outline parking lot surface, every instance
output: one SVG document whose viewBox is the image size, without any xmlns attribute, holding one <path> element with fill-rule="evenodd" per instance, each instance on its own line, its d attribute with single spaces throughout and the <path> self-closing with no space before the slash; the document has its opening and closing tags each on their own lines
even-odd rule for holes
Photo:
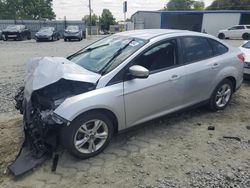
<svg viewBox="0 0 250 188">
<path fill-rule="evenodd" d="M 7 166 L 15 157 L 22 142 L 21 118 L 14 109 L 13 97 L 17 89 L 23 84 L 25 64 L 28 58 L 36 56 L 61 56 L 65 57 L 94 41 L 101 37 L 93 37 L 79 42 L 47 42 L 37 43 L 33 40 L 20 42 L 12 41 L 4 42 L 0 40 L 0 168 L 0 187 L 36 188 L 55 187 L 69 188 L 76 187 L 86 187 L 90 188 L 101 187 L 193 187 L 221 187 L 225 188 L 229 187 L 244 188 L 250 187 L 250 132 L 249 128 L 250 122 L 250 99 L 250 82 L 245 81 L 241 88 L 234 96 L 228 108 L 224 111 L 213 113 L 203 107 L 163 117 L 146 123 L 131 131 L 115 136 L 110 146 L 102 153 L 96 157 L 86 160 L 77 160 L 66 152 L 61 152 L 56 172 L 51 172 L 52 160 L 48 161 L 33 171 L 19 178 L 15 178 L 6 171 Z M 232 41 L 225 41 L 237 47 L 243 43 L 240 39 Z M 208 130 L 208 126 L 213 126 L 215 130 Z"/>
</svg>

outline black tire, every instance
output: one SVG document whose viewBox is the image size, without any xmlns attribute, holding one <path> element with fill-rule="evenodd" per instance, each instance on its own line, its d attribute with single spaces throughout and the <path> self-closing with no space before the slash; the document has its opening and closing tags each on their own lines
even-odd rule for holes
<svg viewBox="0 0 250 188">
<path fill-rule="evenodd" d="M 74 120 L 72 122 L 69 126 L 65 126 L 62 128 L 60 137 L 61 143 L 67 150 L 69 153 L 76 157 L 81 159 L 85 159 L 96 156 L 106 148 L 110 142 L 112 138 L 114 130 L 114 127 L 111 120 L 105 115 L 101 113 L 97 112 L 93 113 L 88 113 L 80 116 Z M 90 121 L 93 120 L 100 120 L 104 122 L 107 126 L 108 133 L 105 141 L 101 147 L 95 151 L 91 153 L 84 153 L 79 151 L 76 147 L 74 142 L 75 140 L 75 136 L 77 136 L 79 128 L 85 123 Z M 88 143 L 90 142 L 85 142 Z"/>
<path fill-rule="evenodd" d="M 23 41 L 24 39 L 22 35 L 19 35 L 18 39 L 19 41 Z"/>
<path fill-rule="evenodd" d="M 27 37 L 27 40 L 31 40 L 31 36 L 30 33 Z"/>
<path fill-rule="evenodd" d="M 67 38 L 64 38 L 65 43 L 67 40 Z"/>
<path fill-rule="evenodd" d="M 218 85 L 215 89 L 209 101 L 209 106 L 207 106 L 211 109 L 209 110 L 215 111 L 224 110 L 230 102 L 232 97 L 233 91 L 234 91 L 232 82 L 230 80 L 226 79 L 224 80 L 218 84 Z M 224 85 L 225 85 L 229 86 L 231 91 L 230 96 L 228 100 L 224 106 L 218 106 L 216 102 L 218 95 L 218 93 Z"/>
<path fill-rule="evenodd" d="M 249 33 L 245 33 L 242 35 L 242 39 L 245 40 L 250 40 L 250 34 Z"/>
<path fill-rule="evenodd" d="M 221 39 L 225 39 L 225 34 L 223 33 L 219 33 L 218 38 Z"/>
</svg>

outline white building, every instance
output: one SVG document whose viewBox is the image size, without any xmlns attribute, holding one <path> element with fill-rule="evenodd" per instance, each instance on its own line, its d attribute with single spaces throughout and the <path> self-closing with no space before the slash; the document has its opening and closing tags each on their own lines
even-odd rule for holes
<svg viewBox="0 0 250 188">
<path fill-rule="evenodd" d="M 215 36 L 217 36 L 219 30 L 224 29 L 231 27 L 235 25 L 246 24 L 250 25 L 250 11 L 225 10 L 213 11 L 214 10 L 208 11 L 190 11 L 139 11 L 132 15 L 132 20 L 134 24 L 135 29 L 151 29 L 155 28 L 176 29 L 181 29 L 194 31 L 201 32 L 206 32 Z"/>
</svg>

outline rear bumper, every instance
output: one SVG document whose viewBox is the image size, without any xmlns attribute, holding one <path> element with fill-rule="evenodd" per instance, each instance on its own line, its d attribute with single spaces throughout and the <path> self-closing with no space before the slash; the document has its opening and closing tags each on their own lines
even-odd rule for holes
<svg viewBox="0 0 250 188">
<path fill-rule="evenodd" d="M 250 67 L 245 67 L 244 70 L 244 75 L 250 75 Z"/>
</svg>

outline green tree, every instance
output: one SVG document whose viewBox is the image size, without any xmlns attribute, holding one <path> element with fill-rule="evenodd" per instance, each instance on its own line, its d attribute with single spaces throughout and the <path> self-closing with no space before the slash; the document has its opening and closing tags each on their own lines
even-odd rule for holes
<svg viewBox="0 0 250 188">
<path fill-rule="evenodd" d="M 209 10 L 250 10 L 250 0 L 216 0 L 208 7 L 206 8 Z"/>
<path fill-rule="evenodd" d="M 104 30 L 108 31 L 111 24 L 112 25 L 116 24 L 116 22 L 114 17 L 111 12 L 107 9 L 103 9 L 103 11 L 101 17 L 99 18 L 102 31 L 103 30 Z"/>
<path fill-rule="evenodd" d="M 42 18 L 51 19 L 55 18 L 55 13 L 53 12 L 52 5 L 52 0 L 1 0 L 1 7 L 5 7 L 4 8 L 5 11 L 0 13 L 0 19 L 40 19 Z"/>
<path fill-rule="evenodd" d="M 97 25 L 99 21 L 99 17 L 95 14 L 94 13 L 91 17 L 91 21 L 92 25 L 91 23 L 92 26 L 96 26 Z M 86 25 L 90 25 L 90 18 L 89 15 L 85 15 L 82 19 L 84 22 L 85 20 Z"/>
<path fill-rule="evenodd" d="M 201 1 L 194 1 L 193 4 L 193 9 L 196 10 L 204 10 L 205 6 L 205 3 Z"/>
<path fill-rule="evenodd" d="M 166 8 L 166 9 L 171 10 L 188 10 L 192 9 L 193 1 L 194 0 L 171 0 L 167 3 Z"/>
<path fill-rule="evenodd" d="M 192 0 L 170 0 L 166 5 L 163 10 L 202 10 L 206 7 L 205 6 L 204 2 L 200 1 Z"/>
</svg>

